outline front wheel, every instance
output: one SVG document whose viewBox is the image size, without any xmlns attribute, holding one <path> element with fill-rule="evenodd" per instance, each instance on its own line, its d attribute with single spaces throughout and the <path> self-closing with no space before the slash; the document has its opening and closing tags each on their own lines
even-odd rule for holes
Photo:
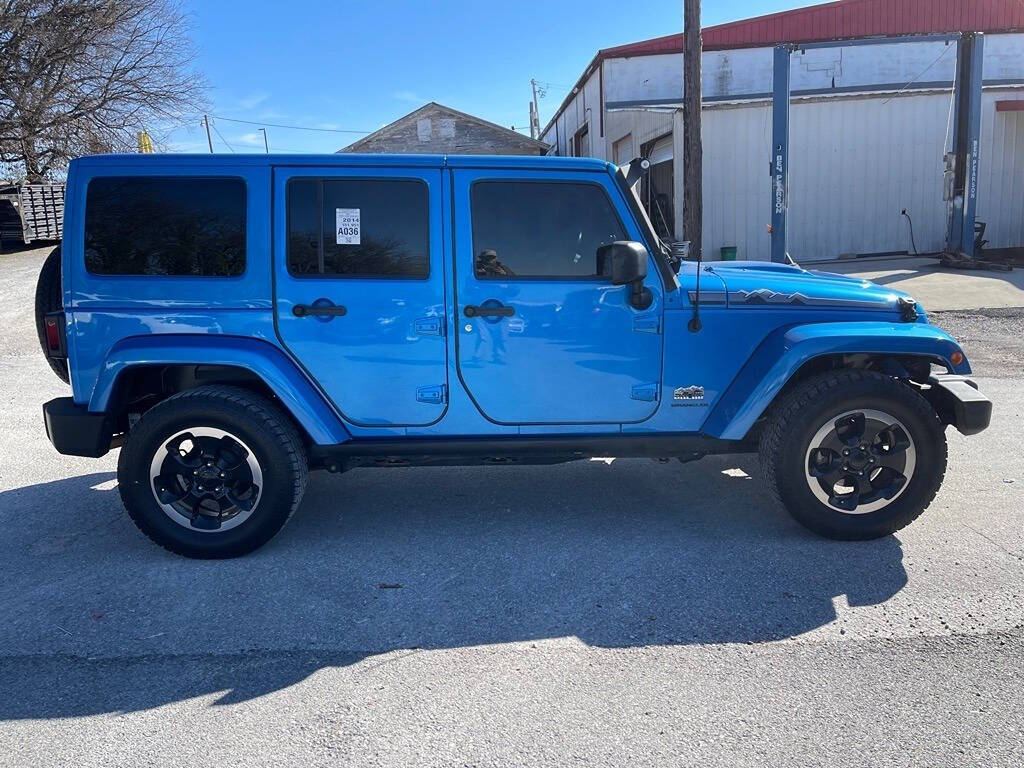
<svg viewBox="0 0 1024 768">
<path fill-rule="evenodd" d="M 801 382 L 778 403 L 762 435 L 760 451 L 765 481 L 797 521 L 824 537 L 846 540 L 874 539 L 894 533 L 913 522 L 930 504 L 942 483 L 948 455 L 943 425 L 926 399 L 908 385 L 892 377 L 869 371 L 834 371 Z"/>
<path fill-rule="evenodd" d="M 239 387 L 203 386 L 176 394 L 146 412 L 127 438 L 118 461 L 118 482 L 122 500 L 132 520 L 151 540 L 175 553 L 196 558 L 227 558 L 245 554 L 263 545 L 279 531 L 297 508 L 306 485 L 307 467 L 305 447 L 291 421 L 273 402 Z"/>
</svg>

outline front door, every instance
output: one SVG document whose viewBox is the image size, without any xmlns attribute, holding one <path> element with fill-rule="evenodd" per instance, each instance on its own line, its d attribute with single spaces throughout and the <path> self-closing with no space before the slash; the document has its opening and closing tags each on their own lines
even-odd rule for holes
<svg viewBox="0 0 1024 768">
<path fill-rule="evenodd" d="M 317 382 L 347 420 L 361 426 L 422 426 L 440 420 L 445 410 L 447 382 L 444 312 L 444 263 L 441 227 L 440 169 L 296 169 L 275 169 L 275 261 L 277 326 L 280 339 Z"/>
<path fill-rule="evenodd" d="M 657 408 L 661 379 L 663 290 L 652 262 L 646 283 L 655 300 L 647 309 L 635 310 L 629 300 L 629 286 L 615 286 L 597 274 L 597 247 L 618 240 L 641 240 L 640 233 L 609 176 L 603 173 L 560 174 L 557 180 L 547 180 L 527 171 L 455 170 L 454 175 L 456 223 L 455 269 L 456 303 L 456 352 L 460 379 L 484 416 L 497 423 L 551 425 L 636 423 L 649 418 Z"/>
</svg>

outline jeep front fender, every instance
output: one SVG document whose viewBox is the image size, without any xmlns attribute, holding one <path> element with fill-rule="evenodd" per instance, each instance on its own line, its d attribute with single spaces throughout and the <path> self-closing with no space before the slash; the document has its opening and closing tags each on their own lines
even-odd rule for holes
<svg viewBox="0 0 1024 768">
<path fill-rule="evenodd" d="M 852 322 L 806 324 L 781 328 L 771 334 L 761 343 L 719 400 L 705 421 L 701 431 L 708 435 L 729 440 L 741 440 L 795 373 L 807 362 L 825 356 L 855 354 L 874 354 L 928 358 L 947 367 L 951 373 L 966 374 L 972 372 L 965 356 L 957 366 L 952 359 L 954 353 L 964 354 L 952 336 L 935 326 L 922 323 Z"/>
<path fill-rule="evenodd" d="M 127 369 L 139 366 L 188 365 L 202 364 L 232 366 L 250 371 L 258 376 L 270 388 L 315 444 L 331 445 L 348 441 L 352 437 L 322 395 L 289 357 L 277 347 L 265 341 L 244 337 L 205 335 L 165 335 L 161 334 L 126 338 L 112 347 L 100 369 L 98 379 L 89 401 L 88 410 L 95 413 L 107 412 L 119 377 Z"/>
</svg>

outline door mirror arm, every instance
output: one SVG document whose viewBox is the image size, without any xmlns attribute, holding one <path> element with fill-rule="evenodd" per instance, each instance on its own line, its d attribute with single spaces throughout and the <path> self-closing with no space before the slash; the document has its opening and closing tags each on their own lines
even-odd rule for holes
<svg viewBox="0 0 1024 768">
<path fill-rule="evenodd" d="M 646 310 L 653 304 L 654 298 L 652 291 L 644 285 L 642 279 L 631 283 L 630 300 L 631 306 L 638 310 Z"/>
<path fill-rule="evenodd" d="M 648 252 L 643 244 L 632 241 L 617 241 L 597 248 L 598 274 L 611 280 L 612 285 L 630 285 L 629 301 L 633 308 L 644 311 L 652 305 L 654 298 L 652 291 L 644 285 L 648 268 Z"/>
</svg>

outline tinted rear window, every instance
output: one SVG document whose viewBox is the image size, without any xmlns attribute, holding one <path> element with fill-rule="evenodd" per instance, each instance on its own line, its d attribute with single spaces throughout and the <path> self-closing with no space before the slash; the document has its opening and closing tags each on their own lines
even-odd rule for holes
<svg viewBox="0 0 1024 768">
<path fill-rule="evenodd" d="M 104 275 L 194 276 L 223 277 L 242 275 L 245 269 L 246 186 L 243 180 L 236 178 L 101 177 L 90 180 L 87 190 L 85 224 L 85 261 L 88 272 Z"/>
</svg>

